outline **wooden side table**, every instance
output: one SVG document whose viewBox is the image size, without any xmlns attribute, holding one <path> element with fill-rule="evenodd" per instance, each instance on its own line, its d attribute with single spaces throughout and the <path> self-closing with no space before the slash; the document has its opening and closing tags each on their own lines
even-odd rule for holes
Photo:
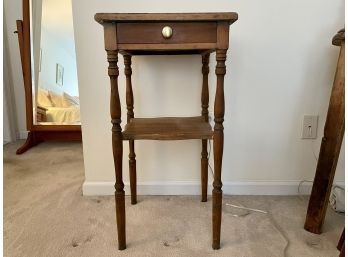
<svg viewBox="0 0 348 257">
<path fill-rule="evenodd" d="M 224 82 L 226 54 L 229 44 L 229 26 L 238 19 L 237 13 L 184 13 L 150 14 L 104 13 L 99 13 L 94 16 L 96 21 L 103 25 L 104 29 L 105 48 L 107 53 L 107 59 L 109 63 L 108 72 L 111 82 L 111 100 L 110 107 L 112 122 L 112 143 L 116 177 L 115 190 L 116 214 L 119 250 L 126 249 L 125 214 L 125 196 L 122 170 L 123 140 L 128 140 L 130 149 L 129 158 L 129 164 L 131 195 L 131 203 L 136 205 L 136 164 L 134 148 L 134 140 L 174 140 L 197 139 L 202 140 L 201 176 L 202 188 L 202 202 L 207 201 L 208 160 L 207 145 L 207 140 L 213 138 L 214 164 L 214 177 L 212 197 L 212 218 L 213 232 L 212 245 L 213 249 L 220 249 L 220 240 L 222 205 L 222 192 L 221 171 L 223 151 L 224 91 Z M 202 111 L 201 116 L 180 118 L 134 118 L 132 85 L 131 80 L 131 59 L 133 55 L 170 55 L 202 54 L 202 64 L 203 82 L 201 99 L 202 105 Z M 217 83 L 214 107 L 214 117 L 215 125 L 213 131 L 208 121 L 208 106 L 209 102 L 208 81 L 209 66 L 208 65 L 210 53 L 216 51 L 216 69 Z M 118 88 L 118 53 L 122 54 L 124 59 L 126 83 L 127 124 L 123 133 L 121 126 L 121 109 Z"/>
</svg>

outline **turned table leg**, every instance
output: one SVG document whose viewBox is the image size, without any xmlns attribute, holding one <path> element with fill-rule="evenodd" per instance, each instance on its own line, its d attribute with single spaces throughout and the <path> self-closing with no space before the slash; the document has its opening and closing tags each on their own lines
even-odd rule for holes
<svg viewBox="0 0 348 257">
<path fill-rule="evenodd" d="M 222 212 L 222 189 L 221 173 L 222 163 L 224 136 L 223 130 L 224 112 L 224 76 L 226 72 L 226 68 L 225 63 L 227 50 L 222 50 L 218 49 L 216 52 L 216 59 L 217 63 L 215 72 L 217 77 L 217 83 L 215 99 L 214 108 L 214 120 L 215 122 L 213 138 L 214 158 L 214 168 L 213 197 L 213 213 L 212 217 L 213 229 L 213 240 L 212 245 L 213 249 L 220 249 L 221 220 Z"/>
<path fill-rule="evenodd" d="M 123 143 L 121 124 L 121 111 L 119 95 L 118 88 L 118 78 L 119 72 L 117 64 L 118 58 L 118 51 L 114 50 L 107 50 L 107 56 L 109 64 L 108 71 L 108 75 L 110 76 L 111 86 L 110 109 L 112 121 L 112 141 L 113 153 L 115 169 L 116 176 L 115 191 L 116 213 L 116 217 L 118 234 L 118 238 L 119 250 L 122 250 L 126 248 L 126 242 L 125 219 L 125 198 L 124 185 L 122 175 L 122 165 Z"/>
<path fill-rule="evenodd" d="M 205 119 L 206 122 L 209 122 L 208 110 L 209 104 L 209 91 L 208 84 L 209 64 L 209 60 L 210 54 L 204 54 L 206 55 L 202 55 L 202 68 L 203 80 L 201 98 L 202 115 Z M 206 202 L 207 200 L 208 175 L 208 164 L 207 139 L 203 139 L 202 142 L 201 165 L 201 191 L 202 189 L 201 200 L 202 202 Z"/>
<path fill-rule="evenodd" d="M 208 180 L 208 157 L 207 146 L 208 140 L 203 138 L 202 143 L 201 162 L 201 201 L 203 202 L 207 202 L 207 198 Z"/>
<path fill-rule="evenodd" d="M 127 115 L 127 123 L 129 123 L 130 119 L 134 118 L 134 100 L 133 95 L 131 78 L 132 72 L 131 64 L 132 64 L 130 55 L 124 55 L 124 60 L 126 80 L 126 93 Z M 130 180 L 131 200 L 131 204 L 135 204 L 137 203 L 137 199 L 136 176 L 136 157 L 134 149 L 134 140 L 129 140 L 129 176 Z"/>
</svg>

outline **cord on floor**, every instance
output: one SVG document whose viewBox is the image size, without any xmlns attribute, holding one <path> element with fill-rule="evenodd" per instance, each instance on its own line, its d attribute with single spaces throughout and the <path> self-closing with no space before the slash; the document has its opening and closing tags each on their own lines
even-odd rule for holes
<svg viewBox="0 0 348 257">
<path fill-rule="evenodd" d="M 286 243 L 285 247 L 283 249 L 283 257 L 287 257 L 288 255 L 288 249 L 290 245 L 290 241 L 286 235 L 286 234 L 282 228 L 281 227 L 276 221 L 273 216 L 273 214 L 269 211 L 262 210 L 253 208 L 246 207 L 242 205 L 241 204 L 237 205 L 227 203 L 224 205 L 239 209 L 243 209 L 247 211 L 247 213 L 242 215 L 233 215 L 233 217 L 244 217 L 248 216 L 251 212 L 256 212 L 260 213 L 265 214 L 267 215 L 270 221 L 270 222 L 273 226 L 280 234 L 282 236 Z"/>
</svg>

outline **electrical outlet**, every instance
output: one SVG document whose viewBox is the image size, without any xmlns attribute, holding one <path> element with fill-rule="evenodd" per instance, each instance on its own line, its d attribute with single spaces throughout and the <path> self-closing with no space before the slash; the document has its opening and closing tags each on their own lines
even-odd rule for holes
<svg viewBox="0 0 348 257">
<path fill-rule="evenodd" d="M 318 120 L 318 116 L 316 115 L 304 115 L 303 121 L 302 132 L 302 139 L 315 139 L 317 136 Z"/>
</svg>

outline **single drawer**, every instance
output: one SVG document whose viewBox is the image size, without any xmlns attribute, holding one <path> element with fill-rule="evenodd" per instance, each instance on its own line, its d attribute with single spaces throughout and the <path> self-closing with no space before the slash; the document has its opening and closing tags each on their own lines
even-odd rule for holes
<svg viewBox="0 0 348 257">
<path fill-rule="evenodd" d="M 117 40 L 119 44 L 167 44 L 190 43 L 216 43 L 217 26 L 216 22 L 182 22 L 168 23 L 147 23 L 117 23 Z M 162 34 L 163 27 L 169 27 L 169 37 Z"/>
</svg>

